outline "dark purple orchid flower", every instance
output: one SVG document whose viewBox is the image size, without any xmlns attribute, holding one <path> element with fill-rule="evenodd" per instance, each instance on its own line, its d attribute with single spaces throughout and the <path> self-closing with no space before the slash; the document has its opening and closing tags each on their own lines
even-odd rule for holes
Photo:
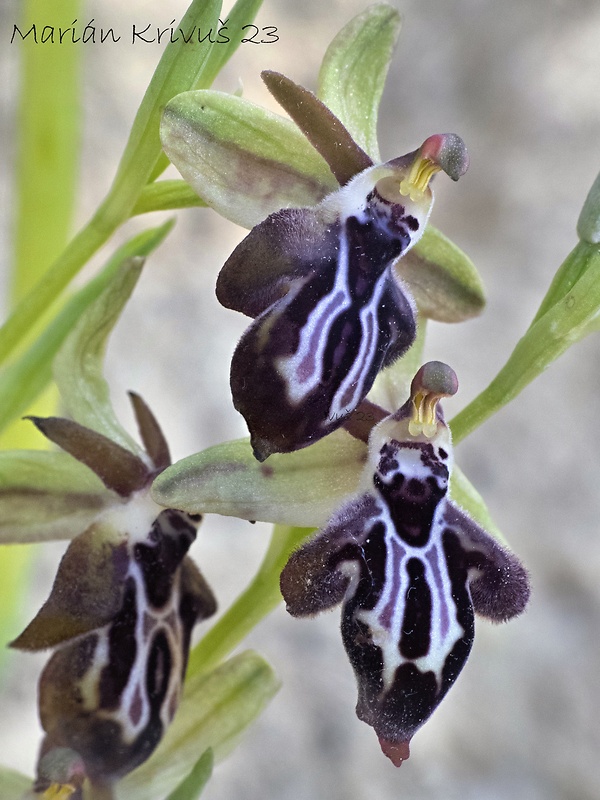
<svg viewBox="0 0 600 800">
<path fill-rule="evenodd" d="M 342 638 L 358 682 L 357 716 L 375 729 L 384 753 L 398 766 L 409 756 L 409 740 L 433 712 L 461 672 L 471 649 L 474 633 L 474 612 L 498 622 L 507 620 L 523 611 L 529 596 L 528 576 L 519 561 L 448 498 L 448 485 L 453 463 L 451 437 L 438 404 L 440 397 L 455 393 L 457 385 L 455 373 L 443 363 L 431 362 L 420 369 L 412 383 L 410 400 L 397 412 L 373 427 L 369 440 L 369 457 L 358 494 L 348 500 L 315 537 L 292 555 L 281 576 L 281 589 L 289 612 L 295 616 L 312 615 L 342 602 Z"/>
</svg>

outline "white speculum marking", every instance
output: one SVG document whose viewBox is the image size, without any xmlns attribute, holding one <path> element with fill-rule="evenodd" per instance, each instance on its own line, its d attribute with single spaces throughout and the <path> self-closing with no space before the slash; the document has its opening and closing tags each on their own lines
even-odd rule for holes
<svg viewBox="0 0 600 800">
<path fill-rule="evenodd" d="M 159 628 L 166 634 L 173 663 L 170 668 L 168 689 L 160 710 L 160 719 L 166 729 L 170 722 L 169 710 L 174 693 L 178 699 L 181 689 L 181 664 L 176 655 L 181 652 L 181 644 L 183 633 L 178 611 L 180 596 L 180 577 L 178 572 L 174 578 L 173 589 L 165 606 L 158 610 L 151 606 L 146 595 L 144 579 L 140 566 L 132 559 L 127 577 L 133 577 L 136 585 L 136 625 L 135 629 L 136 655 L 127 684 L 122 694 L 120 704 L 121 709 L 117 714 L 121 723 L 123 732 L 123 740 L 127 743 L 133 742 L 150 721 L 150 706 L 146 689 L 146 671 L 150 649 Z M 141 712 L 136 724 L 131 718 L 129 711 L 137 696 L 141 699 Z M 147 625 L 148 618 L 152 620 L 151 630 Z"/>
<path fill-rule="evenodd" d="M 291 404 L 297 405 L 321 383 L 324 352 L 328 344 L 331 327 L 339 314 L 351 306 L 351 300 L 348 288 L 348 249 L 345 235 L 340 237 L 335 282 L 331 291 L 319 301 L 309 316 L 300 334 L 298 350 L 291 356 L 279 358 L 275 364 L 280 375 L 285 379 L 288 399 Z M 315 337 L 318 341 L 315 347 Z"/>
<path fill-rule="evenodd" d="M 384 692 L 389 691 L 393 684 L 397 668 L 406 663 L 413 663 L 422 674 L 430 671 L 434 673 L 440 690 L 442 685 L 442 673 L 447 657 L 457 642 L 466 634 L 458 619 L 458 612 L 452 596 L 452 587 L 441 539 L 446 502 L 445 495 L 439 502 L 435 511 L 428 541 L 425 546 L 415 547 L 402 540 L 396 532 L 385 501 L 381 498 L 378 504 L 381 509 L 380 515 L 373 522 L 383 522 L 386 554 L 385 579 L 379 599 L 372 610 L 356 610 L 356 618 L 368 626 L 373 644 L 381 649 L 383 661 L 383 677 Z M 431 594 L 431 613 L 429 622 L 429 647 L 425 655 L 412 659 L 402 656 L 399 647 L 403 632 L 409 577 L 406 564 L 413 558 L 418 559 L 424 567 L 424 578 Z M 419 450 L 404 450 L 395 456 L 401 459 L 401 470 L 407 482 L 414 478 L 420 481 L 432 475 L 431 471 L 421 462 Z"/>
</svg>

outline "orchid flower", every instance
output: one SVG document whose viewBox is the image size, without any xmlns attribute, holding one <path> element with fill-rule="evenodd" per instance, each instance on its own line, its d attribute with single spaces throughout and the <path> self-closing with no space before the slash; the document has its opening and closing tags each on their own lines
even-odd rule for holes
<svg viewBox="0 0 600 800">
<path fill-rule="evenodd" d="M 203 753 L 202 770 L 209 776 L 213 750 L 220 751 L 258 713 L 278 687 L 271 670 L 256 654 L 244 653 L 183 687 L 194 624 L 213 615 L 217 607 L 213 593 L 188 553 L 202 517 L 156 503 L 149 494 L 153 480 L 171 463 L 168 445 L 154 416 L 139 395 L 130 394 L 143 448 L 121 426 L 112 408 L 102 370 L 105 343 L 141 273 L 143 258 L 126 258 L 71 331 L 54 361 L 54 373 L 67 417 L 29 418 L 41 433 L 65 452 L 34 450 L 3 451 L 0 455 L 0 541 L 8 543 L 70 538 L 48 599 L 12 646 L 26 651 L 53 650 L 39 682 L 39 712 L 44 733 L 33 794 L 46 800 L 59 800 L 102 797 L 137 800 L 149 797 L 149 787 L 166 797 L 185 780 Z"/>
<path fill-rule="evenodd" d="M 42 433 L 92 470 L 114 496 L 114 502 L 83 532 L 72 540 L 62 560 L 49 598 L 12 647 L 32 651 L 50 648 L 56 651 L 41 674 L 39 692 L 41 722 L 46 734 L 40 753 L 37 790 L 50 798 L 63 777 L 78 789 L 85 777 L 95 784 L 112 784 L 146 760 L 163 736 L 179 706 L 193 625 L 215 613 L 216 601 L 201 573 L 186 553 L 195 538 L 200 518 L 174 509 L 161 509 L 150 499 L 148 490 L 154 476 L 170 463 L 167 445 L 151 412 L 136 394 L 132 398 L 141 435 L 149 453 L 144 460 L 102 435 L 69 419 L 52 418 L 32 420 Z"/>
<path fill-rule="evenodd" d="M 340 110 L 341 119 L 318 97 L 279 73 L 262 72 L 267 86 L 298 127 L 241 99 L 214 92 L 190 92 L 177 96 L 165 109 L 161 132 L 163 146 L 172 161 L 205 201 L 229 219 L 253 228 L 225 263 L 217 282 L 217 296 L 221 304 L 255 318 L 237 346 L 231 365 L 232 400 L 247 422 L 255 455 L 261 461 L 272 453 L 289 452 L 308 446 L 340 427 L 367 395 L 379 371 L 404 355 L 415 340 L 417 307 L 423 316 L 453 322 L 479 313 L 484 302 L 479 279 L 468 259 L 433 229 L 426 230 L 433 201 L 430 179 L 441 170 L 456 181 L 468 168 L 467 148 L 456 134 L 431 135 L 415 152 L 381 163 L 375 133 L 377 105 L 398 25 L 397 15 L 388 6 L 377 6 L 361 15 L 361 26 L 337 36 L 323 62 L 320 94 Z M 339 53 L 350 51 L 367 28 L 374 53 L 366 77 L 357 73 L 340 88 Z M 353 105 L 364 99 L 357 82 L 364 81 L 371 90 L 369 114 L 355 115 Z M 346 109 L 335 96 L 358 96 Z M 383 30 L 384 47 L 375 42 Z"/>
<path fill-rule="evenodd" d="M 292 616 L 312 615 L 342 602 L 342 638 L 358 682 L 357 716 L 375 729 L 384 753 L 398 766 L 409 756 L 409 741 L 436 708 L 458 676 L 470 652 L 474 634 L 474 611 L 495 621 L 504 621 L 522 612 L 529 598 L 528 576 L 516 557 L 502 547 L 447 496 L 453 464 L 451 436 L 437 401 L 456 392 L 456 375 L 447 365 L 431 361 L 418 371 L 412 383 L 410 399 L 395 413 L 373 426 L 368 445 L 368 458 L 362 474 L 358 492 L 344 502 L 321 531 L 292 555 L 281 575 L 281 591 Z"/>
<path fill-rule="evenodd" d="M 253 229 L 224 265 L 217 283 L 217 297 L 224 305 L 257 317 L 236 347 L 231 366 L 231 388 L 234 405 L 246 419 L 255 456 L 262 461 L 273 452 L 289 452 L 308 445 L 337 429 L 365 398 L 378 372 L 404 354 L 416 339 L 416 307 L 409 290 L 394 274 L 391 266 L 421 238 L 434 201 L 429 183 L 433 174 L 442 169 L 456 180 L 469 164 L 462 139 L 453 134 L 430 136 L 417 151 L 382 165 L 369 166 L 314 208 L 285 209 L 273 214 Z M 256 276 L 252 292 L 240 291 L 237 275 Z"/>
</svg>

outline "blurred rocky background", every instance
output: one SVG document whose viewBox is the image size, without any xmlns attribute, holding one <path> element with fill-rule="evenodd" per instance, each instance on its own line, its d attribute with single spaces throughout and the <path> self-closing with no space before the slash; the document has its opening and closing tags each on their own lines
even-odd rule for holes
<svg viewBox="0 0 600 800">
<path fill-rule="evenodd" d="M 255 630 L 246 643 L 267 656 L 283 680 L 282 690 L 230 759 L 219 765 L 204 796 L 209 800 L 509 800 L 596 800 L 600 795 L 600 533 L 599 335 L 576 346 L 517 399 L 459 446 L 457 457 L 486 500 L 500 527 L 532 572 L 533 598 L 525 616 L 501 628 L 480 620 L 472 656 L 452 692 L 413 742 L 411 759 L 398 771 L 382 756 L 372 730 L 354 717 L 355 685 L 338 633 L 338 610 L 316 620 L 294 621 L 281 608 Z M 527 326 L 557 267 L 576 242 L 575 226 L 581 205 L 600 167 L 600 5 L 592 0 L 395 0 L 405 22 L 382 102 L 380 137 L 384 159 L 410 151 L 433 132 L 457 131 L 469 145 L 472 168 L 457 185 L 438 177 L 433 222 L 474 258 L 488 289 L 488 307 L 482 318 L 457 326 L 430 325 L 427 356 L 449 362 L 460 376 L 461 392 L 446 406 L 449 418 L 489 383 Z M 177 228 L 149 263 L 112 341 L 106 365 L 116 407 L 132 425 L 124 394 L 128 388 L 143 394 L 161 421 L 177 458 L 246 432 L 228 397 L 228 361 L 247 320 L 218 306 L 213 289 L 217 271 L 245 232 L 205 209 L 177 213 Z M 84 47 L 85 118 L 79 224 L 88 217 L 107 189 L 138 104 L 163 47 L 130 41 L 131 25 L 168 27 L 186 8 L 186 0 L 89 1 L 84 20 L 125 33 L 121 41 Z M 314 89 L 323 51 L 340 27 L 368 4 L 363 0 L 265 0 L 257 24 L 277 26 L 278 43 L 242 46 L 215 86 L 274 107 L 258 76 L 261 68 L 275 69 Z M 268 527 L 212 517 L 203 526 L 194 553 L 225 608 L 250 578 L 268 541 Z M 39 739 L 33 689 L 41 660 L 15 653 L 0 695 L 1 761 L 31 773 Z M 3 0 L 0 8 L 1 100 L 0 131 L 9 168 L 18 134 L 14 127 L 18 48 L 8 42 L 19 13 L 19 0 Z M 22 618 L 31 617 L 48 592 L 63 545 L 43 546 Z M 7 201 L 1 221 L 6 260 L 11 206 Z M 159 221 L 142 218 L 130 224 L 126 234 Z"/>
</svg>

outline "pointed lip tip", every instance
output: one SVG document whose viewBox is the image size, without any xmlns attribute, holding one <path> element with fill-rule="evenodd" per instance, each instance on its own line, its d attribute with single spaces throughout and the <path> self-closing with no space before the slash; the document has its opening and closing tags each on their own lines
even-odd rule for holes
<svg viewBox="0 0 600 800">
<path fill-rule="evenodd" d="M 400 767 L 404 761 L 408 760 L 410 756 L 410 739 L 399 741 L 393 741 L 387 740 L 380 736 L 378 737 L 380 746 L 382 751 L 391 761 L 395 767 Z"/>
</svg>

